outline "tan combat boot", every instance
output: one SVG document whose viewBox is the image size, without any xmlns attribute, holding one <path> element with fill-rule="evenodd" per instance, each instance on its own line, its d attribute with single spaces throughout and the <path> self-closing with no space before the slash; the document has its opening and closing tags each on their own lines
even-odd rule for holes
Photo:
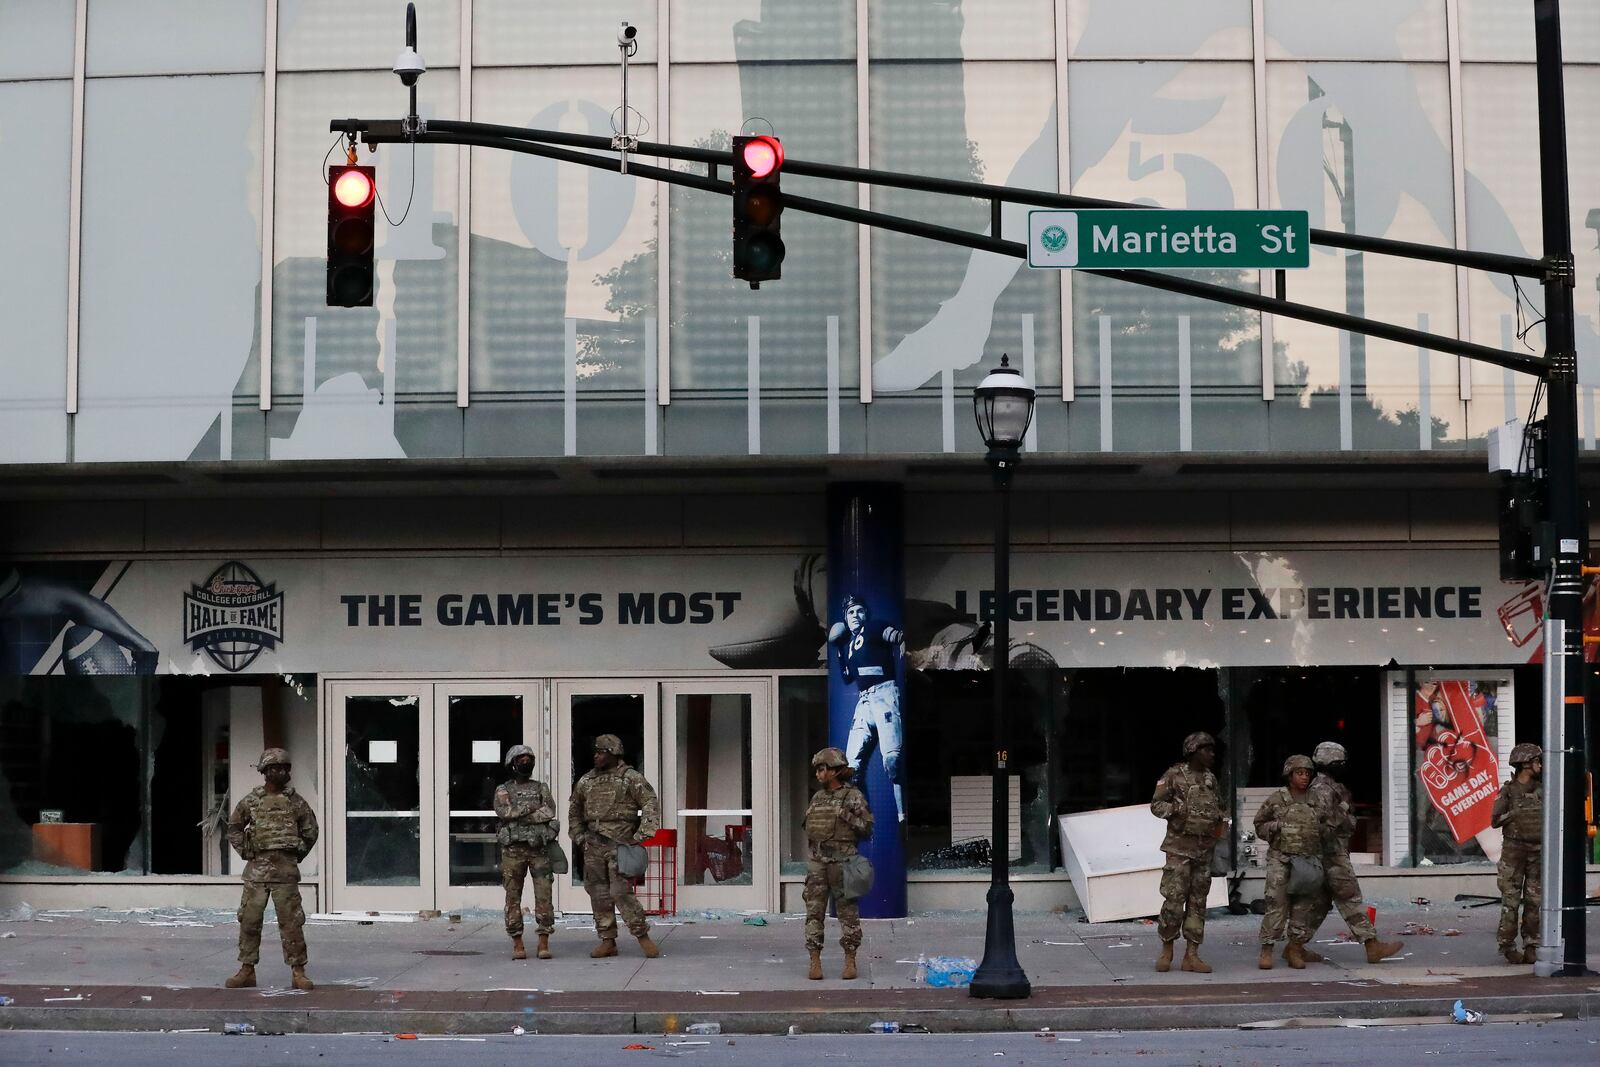
<svg viewBox="0 0 1600 1067">
<path fill-rule="evenodd" d="M 1501 946 L 1501 952 L 1507 963 L 1514 965 L 1521 965 L 1523 962 L 1523 955 L 1514 944 Z"/>
<path fill-rule="evenodd" d="M 538 937 L 536 952 L 538 959 L 545 960 L 553 958 L 552 953 L 549 947 L 549 935 L 541 933 Z"/>
<path fill-rule="evenodd" d="M 1274 968 L 1273 951 L 1273 946 L 1270 944 L 1263 944 L 1261 948 L 1258 964 L 1259 969 L 1266 970 L 1270 970 Z"/>
<path fill-rule="evenodd" d="M 1364 943 L 1368 963 L 1375 964 L 1386 958 L 1396 955 L 1404 948 L 1403 943 L 1398 941 L 1392 942 L 1384 942 L 1372 937 Z"/>
<path fill-rule="evenodd" d="M 1300 951 L 1302 957 L 1306 963 L 1320 963 L 1325 962 L 1325 957 L 1321 954 L 1314 951 L 1302 945 Z M 1287 961 L 1288 950 L 1286 945 L 1284 957 Z"/>
<path fill-rule="evenodd" d="M 1306 958 L 1300 943 L 1290 942 L 1286 948 L 1283 955 L 1289 966 L 1294 969 L 1304 969 L 1306 965 Z"/>
<path fill-rule="evenodd" d="M 1181 964 L 1181 970 L 1198 973 L 1211 973 L 1213 968 L 1199 957 L 1199 946 L 1193 942 L 1186 942 L 1186 951 Z"/>
<path fill-rule="evenodd" d="M 1169 940 L 1163 942 L 1162 949 L 1155 965 L 1155 970 L 1160 973 L 1165 973 L 1169 971 L 1173 960 L 1174 950 L 1174 941 Z"/>
<path fill-rule="evenodd" d="M 660 950 L 657 945 L 648 934 L 640 936 L 637 940 L 645 958 L 654 959 L 660 957 Z"/>
<path fill-rule="evenodd" d="M 809 949 L 810 965 L 807 978 L 811 980 L 820 980 L 824 978 L 822 966 L 820 949 Z"/>
<path fill-rule="evenodd" d="M 291 967 L 292 989 L 309 992 L 315 989 L 314 984 L 306 975 L 304 966 Z"/>
<path fill-rule="evenodd" d="M 514 935 L 512 938 L 512 954 L 511 958 L 514 960 L 523 960 L 527 958 L 522 935 Z"/>
<path fill-rule="evenodd" d="M 848 980 L 853 980 L 857 978 L 858 974 L 856 960 L 856 949 L 846 949 L 845 951 L 843 967 L 841 973 L 841 979 Z"/>
<path fill-rule="evenodd" d="M 254 966 L 250 964 L 241 964 L 237 973 L 224 981 L 225 988 L 247 988 L 256 986 L 256 980 Z"/>
<path fill-rule="evenodd" d="M 590 958 L 602 958 L 613 957 L 617 955 L 617 950 L 615 938 L 601 939 L 601 941 L 590 953 Z"/>
<path fill-rule="evenodd" d="M 1525 945 L 1522 955 L 1522 963 L 1527 964 L 1534 964 L 1537 960 L 1537 956 L 1538 946 L 1532 943 Z"/>
</svg>

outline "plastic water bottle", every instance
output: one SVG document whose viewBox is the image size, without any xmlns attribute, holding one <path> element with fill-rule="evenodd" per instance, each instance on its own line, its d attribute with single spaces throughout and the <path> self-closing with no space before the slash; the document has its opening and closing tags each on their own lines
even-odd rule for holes
<svg viewBox="0 0 1600 1067">
<path fill-rule="evenodd" d="M 901 1027 L 898 1021 L 888 1021 L 880 1020 L 872 1022 L 868 1028 L 871 1033 L 887 1034 L 900 1033 Z"/>
<path fill-rule="evenodd" d="M 256 1029 L 252 1024 L 247 1022 L 241 1023 L 225 1023 L 224 1029 L 224 1033 L 230 1035 L 250 1035 L 256 1033 Z"/>
<path fill-rule="evenodd" d="M 703 1022 L 691 1024 L 685 1028 L 685 1033 L 691 1035 L 719 1035 L 721 1031 L 720 1023 L 714 1022 Z"/>
</svg>

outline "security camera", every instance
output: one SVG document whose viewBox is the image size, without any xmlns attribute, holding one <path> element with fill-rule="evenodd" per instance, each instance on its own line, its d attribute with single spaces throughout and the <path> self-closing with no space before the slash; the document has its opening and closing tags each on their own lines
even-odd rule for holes
<svg viewBox="0 0 1600 1067">
<path fill-rule="evenodd" d="M 623 47 L 630 47 L 634 46 L 638 31 L 636 27 L 624 21 L 622 22 L 617 36 L 618 44 Z"/>
<path fill-rule="evenodd" d="M 419 54 L 413 49 L 409 47 L 401 51 L 394 62 L 393 71 L 407 87 L 414 86 L 420 77 L 426 70 L 426 66 Z"/>
</svg>

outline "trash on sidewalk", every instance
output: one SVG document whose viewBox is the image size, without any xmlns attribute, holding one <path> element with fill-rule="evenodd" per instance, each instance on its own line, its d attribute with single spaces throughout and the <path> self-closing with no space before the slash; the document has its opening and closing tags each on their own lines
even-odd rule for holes
<svg viewBox="0 0 1600 1067">
<path fill-rule="evenodd" d="M 700 1046 L 710 1046 L 710 1041 L 670 1041 L 666 1043 L 671 1047 Z"/>
<path fill-rule="evenodd" d="M 1399 931 L 1400 936 L 1423 935 L 1434 935 L 1437 931 L 1431 926 L 1424 924 L 1420 924 L 1413 921 L 1407 921 Z"/>
<path fill-rule="evenodd" d="M 13 1005 L 15 1001 L 13 997 L 0 995 L 0 1007 Z"/>
<path fill-rule="evenodd" d="M 359 924 L 386 923 L 415 923 L 418 917 L 416 912 L 365 912 L 338 911 L 334 912 L 320 912 L 307 916 L 309 920 L 328 922 L 353 922 Z M 451 921 L 459 921 L 459 917 L 452 915 Z"/>
<path fill-rule="evenodd" d="M 254 1035 L 257 1031 L 253 1024 L 246 1022 L 230 1022 L 224 1024 L 223 1033 L 227 1035 Z"/>
<path fill-rule="evenodd" d="M 623 1050 L 640 1050 L 655 1051 L 655 1047 L 649 1045 L 636 1043 L 623 1046 Z"/>
<path fill-rule="evenodd" d="M 1420 896 L 1410 900 L 1411 904 L 1422 907 L 1427 907 L 1431 905 L 1431 899 Z"/>
<path fill-rule="evenodd" d="M 926 959 L 926 985 L 931 988 L 969 987 L 977 967 L 977 961 L 971 958 L 944 956 L 936 956 Z"/>
<path fill-rule="evenodd" d="M 1466 1008 L 1461 1000 L 1457 1000 L 1454 1004 L 1451 1017 L 1454 1022 L 1460 1024 L 1481 1024 L 1485 1018 L 1484 1013 L 1470 1008 Z"/>
<path fill-rule="evenodd" d="M 898 1021 L 877 1020 L 869 1025 L 868 1030 L 873 1033 L 884 1034 L 900 1033 L 901 1027 Z"/>
<path fill-rule="evenodd" d="M 13 931 L 7 931 L 0 934 L 0 939 L 9 938 L 14 938 L 18 935 Z"/>
<path fill-rule="evenodd" d="M 520 1025 L 516 1025 L 512 1029 L 511 1033 L 515 1036 L 525 1036 L 526 1032 L 525 1028 Z"/>
<path fill-rule="evenodd" d="M 42 998 L 45 1003 L 53 1002 L 79 1002 L 83 1001 L 93 994 L 79 994 L 72 996 L 52 997 Z"/>
<path fill-rule="evenodd" d="M 733 996 L 740 995 L 740 991 L 710 990 L 696 990 L 696 995 L 707 996 Z"/>
<path fill-rule="evenodd" d="M 797 1024 L 791 1024 L 788 1028 L 786 1036 L 790 1038 L 793 1038 L 801 1036 L 801 1031 Z"/>
<path fill-rule="evenodd" d="M 759 927 L 763 927 L 768 925 L 767 920 L 760 915 L 746 917 L 743 921 L 743 925 Z"/>
</svg>

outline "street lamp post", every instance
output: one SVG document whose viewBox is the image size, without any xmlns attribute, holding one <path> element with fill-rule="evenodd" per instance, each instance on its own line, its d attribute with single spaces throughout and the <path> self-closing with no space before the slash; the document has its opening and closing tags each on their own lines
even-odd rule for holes
<svg viewBox="0 0 1600 1067">
<path fill-rule="evenodd" d="M 1014 894 L 1009 883 L 1009 803 L 1007 773 L 1009 761 L 1006 704 L 1009 645 L 1010 484 L 1013 470 L 1020 461 L 1020 447 L 1031 419 L 1036 392 L 1003 355 L 1001 366 L 990 373 L 974 391 L 974 410 L 979 430 L 989 450 L 986 459 L 993 469 L 998 501 L 994 554 L 995 564 L 992 655 L 994 684 L 991 861 L 991 883 L 987 895 L 987 916 L 984 955 L 970 986 L 971 997 L 994 999 L 1027 999 L 1031 986 L 1017 958 L 1013 917 Z"/>
</svg>

